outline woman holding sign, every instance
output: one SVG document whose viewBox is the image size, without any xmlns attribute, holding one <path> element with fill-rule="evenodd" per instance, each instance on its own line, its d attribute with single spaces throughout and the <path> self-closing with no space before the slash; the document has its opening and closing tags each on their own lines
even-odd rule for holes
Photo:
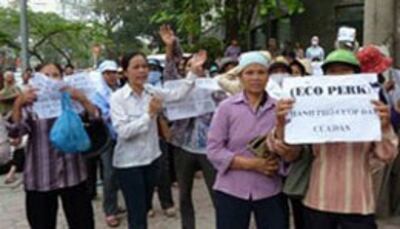
<svg viewBox="0 0 400 229">
<path fill-rule="evenodd" d="M 376 111 L 381 121 L 382 139 L 380 142 L 355 142 L 349 143 L 339 142 L 335 143 L 313 144 L 313 152 L 315 157 L 313 163 L 308 190 L 305 198 L 304 203 L 307 208 L 307 228 L 314 229 L 318 229 L 322 228 L 329 229 L 377 229 L 374 213 L 375 209 L 375 205 L 372 181 L 372 177 L 371 164 L 378 162 L 389 162 L 394 159 L 397 153 L 398 140 L 391 126 L 389 108 L 381 102 L 377 101 L 372 101 Z M 344 75 L 360 73 L 360 66 L 358 61 L 352 52 L 344 50 L 336 50 L 328 56 L 322 67 L 326 75 Z M 294 100 L 281 100 L 277 106 L 277 125 L 276 134 L 278 140 L 283 141 L 283 133 L 287 115 L 293 107 Z"/>
<path fill-rule="evenodd" d="M 251 52 L 242 54 L 239 65 L 240 71 L 239 77 L 243 88 L 242 92 L 223 101 L 218 108 L 213 118 L 208 137 L 207 156 L 217 170 L 217 178 L 214 186 L 215 194 L 217 229 L 229 229 L 234 228 L 243 229 L 248 228 L 251 214 L 255 214 L 257 228 L 284 229 L 289 228 L 288 221 L 288 209 L 286 200 L 282 192 L 282 178 L 287 172 L 287 164 L 298 156 L 298 148 L 293 149 L 280 142 L 268 146 L 269 150 L 254 150 L 265 143 L 265 135 L 269 135 L 275 126 L 275 100 L 270 97 L 265 90 L 268 80 L 268 68 L 271 61 L 259 52 Z"/>
<path fill-rule="evenodd" d="M 123 59 L 121 64 L 129 83 L 122 88 L 118 90 L 112 95 L 110 103 L 111 107 L 111 116 L 112 122 L 118 136 L 113 159 L 113 164 L 116 169 L 116 174 L 127 206 L 129 229 L 143 229 L 147 228 L 147 213 L 151 207 L 151 202 L 155 184 L 157 171 L 156 172 L 157 161 L 161 154 L 157 129 L 157 119 L 162 109 L 163 101 L 176 101 L 182 99 L 191 91 L 195 84 L 195 80 L 202 72 L 202 67 L 207 58 L 207 53 L 201 50 L 192 60 L 192 64 L 188 76 L 181 87 L 177 88 L 173 91 L 154 87 L 146 83 L 149 73 L 149 69 L 146 56 L 140 53 L 133 53 L 126 55 Z"/>
<path fill-rule="evenodd" d="M 13 125 L 10 135 L 14 137 L 22 136 L 27 133 L 28 135 L 28 142 L 24 172 L 24 184 L 26 195 L 26 208 L 29 224 L 32 229 L 55 229 L 58 206 L 58 198 L 60 197 L 67 221 L 70 228 L 89 229 L 94 229 L 93 211 L 90 198 L 87 192 L 85 182 L 87 178 L 85 163 L 83 157 L 78 154 L 68 154 L 62 153 L 55 149 L 51 143 L 49 137 L 51 129 L 56 118 L 44 119 L 40 119 L 34 113 L 31 105 L 36 101 L 38 89 L 30 87 L 21 94 L 15 101 L 12 115 Z M 84 94 L 73 88 L 66 89 L 70 93 L 71 98 L 79 102 L 92 117 L 98 117 L 98 111 L 89 101 Z M 44 64 L 37 70 L 45 76 L 45 80 L 62 80 L 62 70 L 57 64 Z"/>
</svg>

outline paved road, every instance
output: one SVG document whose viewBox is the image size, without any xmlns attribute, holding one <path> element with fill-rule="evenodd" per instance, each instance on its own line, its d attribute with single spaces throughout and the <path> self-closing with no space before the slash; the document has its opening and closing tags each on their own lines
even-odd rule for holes
<svg viewBox="0 0 400 229">
<path fill-rule="evenodd" d="M 18 188 L 0 187 L 0 229 L 28 229 L 24 209 L 24 193 L 21 185 Z M 214 210 L 211 205 L 204 183 L 202 179 L 196 179 L 194 187 L 194 194 L 193 194 L 197 220 L 196 223 L 198 229 L 211 229 L 215 228 Z M 154 203 L 157 215 L 149 220 L 149 229 L 180 229 L 180 222 L 179 217 L 172 218 L 168 218 L 162 214 L 157 198 L 155 198 Z M 95 208 L 96 228 L 100 229 L 104 229 L 108 228 L 104 222 L 104 216 L 102 212 L 101 203 L 100 199 L 93 202 Z M 380 222 L 379 229 L 400 229 L 400 218 Z M 67 229 L 65 219 L 61 211 L 59 211 L 58 224 L 58 229 Z M 123 222 L 119 228 L 127 228 L 125 219 L 123 216 Z M 178 190 L 174 187 L 174 195 L 176 201 Z M 0 177 L 0 184 L 3 184 L 3 177 Z M 100 197 L 101 199 L 101 189 L 99 189 Z M 252 228 L 256 228 L 253 225 Z"/>
</svg>

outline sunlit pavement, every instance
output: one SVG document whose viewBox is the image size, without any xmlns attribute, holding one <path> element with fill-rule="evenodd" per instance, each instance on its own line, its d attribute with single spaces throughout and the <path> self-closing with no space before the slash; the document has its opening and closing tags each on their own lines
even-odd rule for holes
<svg viewBox="0 0 400 229">
<path fill-rule="evenodd" d="M 29 228 L 26 219 L 24 207 L 24 192 L 21 184 L 15 188 L 2 186 L 4 177 L 0 177 L 0 229 L 25 229 Z M 193 195 L 196 212 L 196 223 L 198 229 L 210 229 L 215 228 L 214 210 L 213 209 L 204 183 L 202 179 L 196 179 L 194 186 L 194 191 Z M 156 213 L 155 217 L 149 219 L 149 229 L 179 229 L 180 227 L 179 213 L 175 218 L 169 218 L 164 215 L 159 205 L 158 197 L 156 194 L 154 200 L 154 205 Z M 104 221 L 104 216 L 102 210 L 101 195 L 101 187 L 99 187 L 99 195 L 98 199 L 93 201 L 95 211 L 96 223 L 96 228 L 102 229 L 109 228 Z M 395 218 L 382 221 L 379 222 L 379 229 L 400 229 L 400 218 Z M 66 223 L 62 211 L 59 211 L 58 224 L 58 229 L 67 229 Z M 122 214 L 122 222 L 119 228 L 127 228 L 125 216 Z M 177 202 L 177 188 L 173 188 L 175 202 Z"/>
</svg>

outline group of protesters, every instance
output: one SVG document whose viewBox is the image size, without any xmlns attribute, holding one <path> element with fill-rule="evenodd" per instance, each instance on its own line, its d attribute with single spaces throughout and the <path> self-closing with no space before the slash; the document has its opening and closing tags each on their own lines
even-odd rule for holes
<svg viewBox="0 0 400 229">
<path fill-rule="evenodd" d="M 32 87 L 29 80 L 37 73 L 59 82 L 75 73 L 72 65 L 62 67 L 56 63 L 46 63 L 24 73 L 22 85 L 17 85 L 12 71 L 4 72 L 3 88 L 0 92 L 0 161 L 8 164 L 5 182 L 12 183 L 16 181 L 16 172 L 23 170 L 23 179 L 27 220 L 32 229 L 56 229 L 59 198 L 69 227 L 76 229 L 90 229 L 95 227 L 92 201 L 97 193 L 97 164 L 101 167 L 103 209 L 107 226 L 118 227 L 126 211 L 129 229 L 148 229 L 148 218 L 155 215 L 152 202 L 156 191 L 166 217 L 175 217 L 179 208 L 181 228 L 194 229 L 196 225 L 192 192 L 194 180 L 201 174 L 204 179 L 212 205 L 215 210 L 216 229 L 248 229 L 253 215 L 257 228 L 289 229 L 292 215 L 294 229 L 377 229 L 377 209 L 390 215 L 400 213 L 400 184 L 397 134 L 400 122 L 400 102 L 393 96 L 396 85 L 391 77 L 392 61 L 378 46 L 370 45 L 359 48 L 356 40 L 338 40 L 333 51 L 326 56 L 317 36 L 312 37 L 310 46 L 306 51 L 298 47 L 280 52 L 274 39 L 270 39 L 267 49 L 242 52 L 237 40 L 233 40 L 223 57 L 211 64 L 205 49 L 189 56 L 184 55 L 178 38 L 169 25 L 160 27 L 160 36 L 165 48 L 165 63 L 138 52 L 127 53 L 120 61 L 104 60 L 95 69 L 101 76 L 92 97 L 71 86 L 61 89 L 84 108 L 80 115 L 84 122 L 89 123 L 97 130 L 104 129 L 99 147 L 89 155 L 64 153 L 52 145 L 49 134 L 57 118 L 39 119 L 33 108 L 40 89 Z M 292 145 L 285 142 L 285 127 L 288 115 L 296 103 L 294 99 L 282 99 L 280 89 L 284 77 L 324 77 L 312 66 L 316 62 L 322 62 L 320 71 L 329 78 L 366 73 L 377 73 L 379 84 L 379 99 L 371 102 L 381 123 L 382 140 L 375 142 L 342 142 L 301 145 Z M 192 93 L 199 78 L 214 79 L 221 89 L 212 92 L 212 98 L 217 107 L 214 112 L 178 120 L 169 120 L 165 112 L 165 104 L 182 100 Z M 178 88 L 163 87 L 166 81 L 181 80 Z M 174 202 L 172 192 L 176 181 L 178 191 L 178 207 Z M 122 192 L 125 209 L 119 205 L 118 191 Z"/>
</svg>

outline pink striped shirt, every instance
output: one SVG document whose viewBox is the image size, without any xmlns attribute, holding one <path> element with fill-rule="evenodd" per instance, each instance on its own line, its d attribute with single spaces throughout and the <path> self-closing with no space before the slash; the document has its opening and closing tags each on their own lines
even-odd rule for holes
<svg viewBox="0 0 400 229">
<path fill-rule="evenodd" d="M 312 167 L 309 188 L 303 203 L 308 207 L 321 211 L 328 212 L 350 214 L 360 214 L 364 215 L 373 214 L 375 210 L 375 203 L 372 182 L 372 164 L 377 160 L 388 162 L 394 159 L 397 154 L 398 139 L 393 130 L 383 133 L 383 138 L 381 142 L 367 143 L 337 143 L 313 145 L 313 149 L 315 156 Z"/>
</svg>

